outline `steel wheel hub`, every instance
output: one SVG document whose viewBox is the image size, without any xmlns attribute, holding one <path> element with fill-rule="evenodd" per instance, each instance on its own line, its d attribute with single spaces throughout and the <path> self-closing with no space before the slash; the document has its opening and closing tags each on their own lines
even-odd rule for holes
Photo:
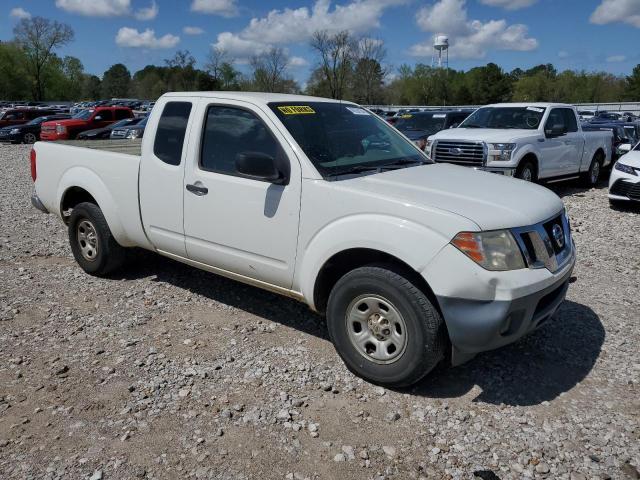
<svg viewBox="0 0 640 480">
<path fill-rule="evenodd" d="M 352 344 L 360 354 L 372 362 L 382 364 L 389 364 L 398 360 L 405 351 L 407 340 L 406 324 L 402 316 L 393 304 L 384 298 L 376 295 L 362 295 L 353 300 L 347 309 L 346 320 L 348 334 Z"/>
<path fill-rule="evenodd" d="M 90 221 L 86 220 L 83 220 L 77 224 L 77 241 L 83 258 L 89 261 L 93 261 L 97 258 L 99 244 L 96 229 Z"/>
</svg>

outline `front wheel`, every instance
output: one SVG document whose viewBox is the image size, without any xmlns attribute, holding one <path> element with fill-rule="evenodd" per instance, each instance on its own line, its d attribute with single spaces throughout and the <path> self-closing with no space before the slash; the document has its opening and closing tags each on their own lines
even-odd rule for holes
<svg viewBox="0 0 640 480">
<path fill-rule="evenodd" d="M 28 132 L 29 133 L 25 133 L 23 137 L 23 143 L 28 144 L 32 144 L 36 142 L 37 141 L 37 137 L 34 133 Z"/>
<path fill-rule="evenodd" d="M 390 387 L 402 387 L 414 384 L 427 374 L 444 358 L 447 338 L 443 320 L 427 296 L 406 277 L 385 266 L 369 266 L 356 269 L 343 276 L 332 289 L 327 306 L 327 317 L 329 333 L 336 349 L 348 368 L 355 374 L 373 383 Z"/>
<path fill-rule="evenodd" d="M 106 220 L 100 208 L 92 203 L 85 202 L 77 205 L 72 211 L 69 222 L 68 231 L 70 246 L 75 259 L 84 271 L 93 275 L 102 276 L 111 273 L 121 266 L 125 258 L 125 249 L 117 243 L 110 230 Z"/>
<path fill-rule="evenodd" d="M 515 174 L 516 178 L 529 182 L 536 182 L 537 178 L 536 169 L 534 163 L 529 160 L 525 160 L 520 163 L 517 169 Z"/>
</svg>

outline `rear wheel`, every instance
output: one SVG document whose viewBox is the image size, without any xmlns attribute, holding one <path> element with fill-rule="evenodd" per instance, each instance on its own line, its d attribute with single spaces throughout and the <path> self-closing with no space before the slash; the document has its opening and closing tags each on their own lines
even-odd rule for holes
<svg viewBox="0 0 640 480">
<path fill-rule="evenodd" d="M 515 174 L 516 178 L 529 182 L 537 182 L 537 174 L 535 166 L 533 162 L 529 160 L 525 160 L 520 163 L 517 169 Z"/>
<path fill-rule="evenodd" d="M 37 141 L 37 137 L 34 133 L 28 132 L 29 133 L 25 133 L 23 137 L 23 142 L 26 144 L 32 144 L 36 142 Z"/>
<path fill-rule="evenodd" d="M 581 181 L 584 186 L 588 187 L 592 187 L 596 186 L 600 177 L 601 172 L 602 168 L 603 160 L 602 154 L 597 153 L 594 157 L 587 172 L 584 172 L 581 177 Z"/>
<path fill-rule="evenodd" d="M 85 272 L 98 276 L 104 276 L 114 271 L 121 266 L 124 261 L 126 250 L 118 244 L 112 235 L 101 209 L 93 203 L 84 202 L 77 205 L 72 211 L 69 222 L 68 231 L 70 246 L 76 261 Z"/>
<path fill-rule="evenodd" d="M 394 271 L 392 267 L 383 265 L 362 267 L 349 272 L 337 282 L 330 294 L 327 310 L 328 330 L 336 349 L 348 368 L 357 375 L 373 383 L 391 387 L 400 387 L 414 384 L 431 371 L 444 357 L 447 339 L 443 321 L 436 309 L 424 293 L 403 275 Z"/>
</svg>

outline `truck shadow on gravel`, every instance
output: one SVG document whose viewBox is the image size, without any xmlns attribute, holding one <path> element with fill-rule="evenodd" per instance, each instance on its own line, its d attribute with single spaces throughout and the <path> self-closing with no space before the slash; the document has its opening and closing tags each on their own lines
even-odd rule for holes
<svg viewBox="0 0 640 480">
<path fill-rule="evenodd" d="M 566 300 L 552 320 L 540 329 L 516 343 L 478 356 L 466 364 L 453 368 L 438 368 L 416 386 L 403 392 L 431 398 L 455 398 L 468 394 L 477 384 L 483 391 L 472 401 L 496 404 L 528 406 L 550 401 L 573 388 L 589 374 L 599 356 L 605 337 L 605 330 L 598 316 L 589 307 Z M 140 251 L 122 274 L 114 278 L 133 279 L 156 277 L 152 281 L 167 283 L 192 293 L 317 337 L 329 342 L 326 325 L 322 317 L 312 312 L 302 303 L 210 273 L 196 269 L 146 251 Z"/>
<path fill-rule="evenodd" d="M 466 364 L 453 368 L 437 370 L 410 391 L 410 393 L 433 398 L 449 398 L 463 396 L 477 385 L 483 390 L 473 401 L 494 404 L 504 404 L 514 406 L 530 406 L 553 400 L 565 392 L 569 391 L 585 378 L 593 368 L 600 354 L 605 338 L 605 330 L 597 314 L 587 306 L 566 300 L 550 321 L 537 331 L 515 343 L 497 350 L 481 354 Z"/>
</svg>

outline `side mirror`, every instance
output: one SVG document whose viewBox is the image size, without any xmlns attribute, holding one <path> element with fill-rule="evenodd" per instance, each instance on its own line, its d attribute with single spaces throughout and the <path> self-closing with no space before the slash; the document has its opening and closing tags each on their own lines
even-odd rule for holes
<svg viewBox="0 0 640 480">
<path fill-rule="evenodd" d="M 237 172 L 243 176 L 257 180 L 268 182 L 281 185 L 288 183 L 288 178 L 277 168 L 276 159 L 266 154 L 259 152 L 243 152 L 236 155 L 235 163 Z"/>
<path fill-rule="evenodd" d="M 556 124 L 549 128 L 545 129 L 545 136 L 548 138 L 552 138 L 561 136 L 567 133 L 564 126 L 560 124 Z"/>
<path fill-rule="evenodd" d="M 617 148 L 617 152 L 619 155 L 623 155 L 631 151 L 632 145 L 629 143 L 623 143 L 625 144 L 620 144 Z"/>
<path fill-rule="evenodd" d="M 95 117 L 94 116 L 94 121 L 96 122 L 104 120 L 103 119 L 103 117 L 99 115 Z"/>
</svg>

